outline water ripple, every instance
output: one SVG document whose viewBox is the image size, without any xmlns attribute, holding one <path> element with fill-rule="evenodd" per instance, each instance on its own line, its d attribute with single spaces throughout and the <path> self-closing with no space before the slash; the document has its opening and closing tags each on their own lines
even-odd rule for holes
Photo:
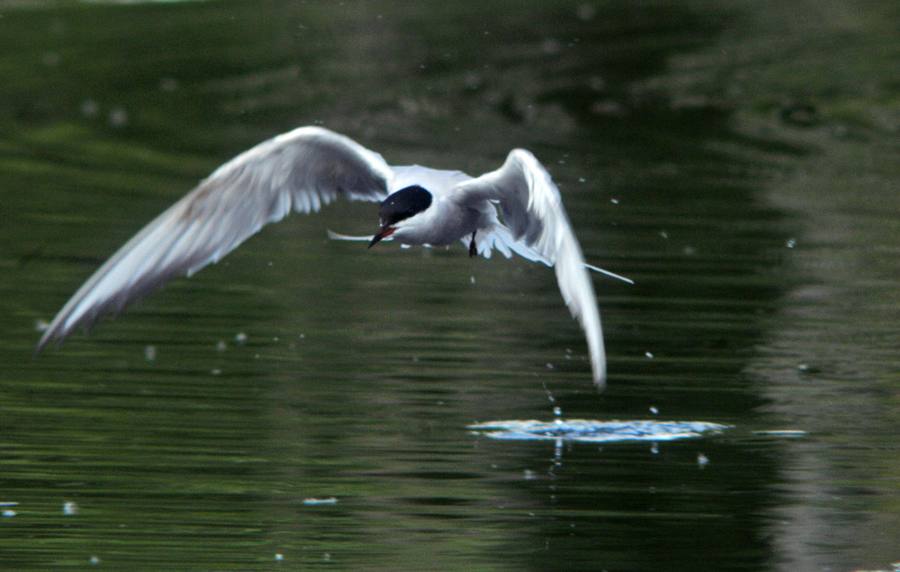
<svg viewBox="0 0 900 572">
<path fill-rule="evenodd" d="M 732 427 L 728 425 L 698 421 L 613 420 L 607 421 L 576 419 L 558 419 L 551 422 L 532 420 L 517 420 L 491 421 L 467 426 L 473 433 L 500 440 L 560 440 L 578 442 L 602 443 L 636 441 L 650 441 L 655 442 L 697 438 L 711 434 L 717 434 Z"/>
</svg>

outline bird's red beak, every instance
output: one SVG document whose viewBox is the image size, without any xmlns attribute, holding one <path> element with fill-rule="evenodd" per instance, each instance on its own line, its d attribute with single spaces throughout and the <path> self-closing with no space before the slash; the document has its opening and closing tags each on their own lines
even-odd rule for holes
<svg viewBox="0 0 900 572">
<path fill-rule="evenodd" d="M 386 226 L 381 229 L 377 234 L 373 236 L 368 246 L 368 249 L 372 247 L 383 239 L 387 237 L 392 235 L 396 230 L 396 228 L 391 226 Z"/>
</svg>

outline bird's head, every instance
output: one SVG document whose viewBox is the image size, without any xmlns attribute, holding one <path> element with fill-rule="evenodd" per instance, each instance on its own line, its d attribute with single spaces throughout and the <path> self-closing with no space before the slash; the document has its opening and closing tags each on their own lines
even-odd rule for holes
<svg viewBox="0 0 900 572">
<path fill-rule="evenodd" d="M 379 213 L 380 223 L 380 231 L 374 235 L 369 244 L 369 249 L 383 239 L 394 234 L 398 229 L 400 223 L 426 210 L 432 203 L 432 194 L 421 186 L 413 185 L 404 188 L 388 196 L 380 205 Z"/>
</svg>

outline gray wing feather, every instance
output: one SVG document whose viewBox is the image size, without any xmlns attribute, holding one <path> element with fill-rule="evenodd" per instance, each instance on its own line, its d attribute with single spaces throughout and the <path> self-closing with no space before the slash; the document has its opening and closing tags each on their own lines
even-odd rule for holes
<svg viewBox="0 0 900 572">
<path fill-rule="evenodd" d="M 121 248 L 81 287 L 56 316 L 38 343 L 37 352 L 53 341 L 61 341 L 77 327 L 90 325 L 102 314 L 121 311 L 128 303 L 151 292 L 173 277 L 192 274 L 209 264 L 216 262 L 265 225 L 280 220 L 293 210 L 304 213 L 314 212 L 340 197 L 356 200 L 378 201 L 387 196 L 392 172 L 382 157 L 346 137 L 319 127 L 302 127 L 259 144 L 221 166 L 187 195 L 151 222 Z"/>
<path fill-rule="evenodd" d="M 490 236 L 496 248 L 502 242 L 511 250 L 527 258 L 554 266 L 561 294 L 572 315 L 579 321 L 585 333 L 590 354 L 594 383 L 601 388 L 606 384 L 606 362 L 600 317 L 592 284 L 581 250 L 565 211 L 559 191 L 546 170 L 530 152 L 517 148 L 511 152 L 501 168 L 459 185 L 454 196 L 461 203 L 469 204 L 490 200 L 498 205 L 503 221 L 511 236 L 511 241 L 501 232 L 493 231 Z"/>
</svg>

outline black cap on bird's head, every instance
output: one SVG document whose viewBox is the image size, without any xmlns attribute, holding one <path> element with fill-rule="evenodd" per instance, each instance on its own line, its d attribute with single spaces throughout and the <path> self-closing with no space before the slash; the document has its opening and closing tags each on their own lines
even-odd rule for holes
<svg viewBox="0 0 900 572">
<path fill-rule="evenodd" d="M 369 244 L 370 248 L 386 237 L 394 233 L 397 229 L 394 225 L 427 209 L 432 203 L 432 194 L 421 186 L 413 185 L 402 189 L 390 195 L 380 205 L 379 214 L 381 229 L 372 239 Z"/>
</svg>

